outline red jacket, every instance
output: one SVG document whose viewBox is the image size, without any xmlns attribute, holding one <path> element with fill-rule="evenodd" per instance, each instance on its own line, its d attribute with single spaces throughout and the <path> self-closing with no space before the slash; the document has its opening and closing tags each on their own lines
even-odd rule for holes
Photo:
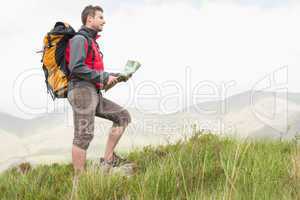
<svg viewBox="0 0 300 200">
<path fill-rule="evenodd" d="M 95 83 L 97 89 L 101 89 L 108 79 L 109 73 L 105 72 L 104 71 L 103 57 L 96 40 L 100 37 L 97 32 L 89 28 L 83 27 L 79 31 L 69 42 L 66 49 L 66 62 L 70 71 L 71 80 L 78 81 L 83 81 L 81 80 L 89 81 Z M 88 48 L 90 44 L 90 50 Z"/>
</svg>

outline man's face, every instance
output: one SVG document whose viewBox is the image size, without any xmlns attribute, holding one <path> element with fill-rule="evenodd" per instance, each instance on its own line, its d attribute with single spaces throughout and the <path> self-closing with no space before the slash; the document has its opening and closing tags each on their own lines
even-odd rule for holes
<svg viewBox="0 0 300 200">
<path fill-rule="evenodd" d="M 95 30 L 99 32 L 103 30 L 103 25 L 104 27 L 105 21 L 103 15 L 104 14 L 100 11 L 96 11 L 95 14 L 95 16 L 94 17 L 90 16 L 88 18 L 89 23 L 90 21 L 90 26 Z"/>
</svg>

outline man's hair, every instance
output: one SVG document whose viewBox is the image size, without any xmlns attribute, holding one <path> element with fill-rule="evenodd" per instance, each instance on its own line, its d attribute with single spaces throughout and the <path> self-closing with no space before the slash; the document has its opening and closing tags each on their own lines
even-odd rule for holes
<svg viewBox="0 0 300 200">
<path fill-rule="evenodd" d="M 94 6 L 91 5 L 87 6 L 83 9 L 83 10 L 81 14 L 81 18 L 83 26 L 84 25 L 86 25 L 87 17 L 90 16 L 94 17 L 97 10 L 98 11 L 103 12 L 103 11 L 102 7 L 98 6 Z"/>
</svg>

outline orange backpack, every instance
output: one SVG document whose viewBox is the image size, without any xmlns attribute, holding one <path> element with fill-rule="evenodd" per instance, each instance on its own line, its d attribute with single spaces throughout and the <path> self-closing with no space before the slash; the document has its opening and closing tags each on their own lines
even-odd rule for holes
<svg viewBox="0 0 300 200">
<path fill-rule="evenodd" d="M 42 66 L 45 76 L 45 80 L 47 88 L 47 92 L 50 94 L 53 99 L 58 98 L 67 98 L 67 90 L 69 78 L 69 72 L 66 65 L 65 55 L 65 51 L 68 42 L 76 33 L 72 27 L 69 24 L 61 22 L 56 22 L 54 28 L 49 32 L 45 35 L 43 42 L 44 46 L 43 50 L 43 54 L 41 62 L 43 63 Z"/>
</svg>

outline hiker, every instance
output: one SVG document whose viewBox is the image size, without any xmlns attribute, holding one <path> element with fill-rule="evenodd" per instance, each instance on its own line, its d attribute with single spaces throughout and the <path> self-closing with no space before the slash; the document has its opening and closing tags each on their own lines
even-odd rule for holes
<svg viewBox="0 0 300 200">
<path fill-rule="evenodd" d="M 103 97 L 101 90 L 107 85 L 116 83 L 118 74 L 109 73 L 104 70 L 103 56 L 96 41 L 99 37 L 98 32 L 101 32 L 105 23 L 103 16 L 103 9 L 99 6 L 90 6 L 84 8 L 81 14 L 82 26 L 78 33 L 69 42 L 66 52 L 66 59 L 70 73 L 70 81 L 68 87 L 68 100 L 72 106 L 74 125 L 74 135 L 72 151 L 72 161 L 75 172 L 81 172 L 85 169 L 86 152 L 94 135 L 94 124 L 95 116 L 109 120 L 113 123 L 109 133 L 104 155 L 100 160 L 100 166 L 109 169 L 117 165 L 121 158 L 117 156 L 114 150 L 118 142 L 131 120 L 129 112 L 117 104 Z"/>
</svg>

